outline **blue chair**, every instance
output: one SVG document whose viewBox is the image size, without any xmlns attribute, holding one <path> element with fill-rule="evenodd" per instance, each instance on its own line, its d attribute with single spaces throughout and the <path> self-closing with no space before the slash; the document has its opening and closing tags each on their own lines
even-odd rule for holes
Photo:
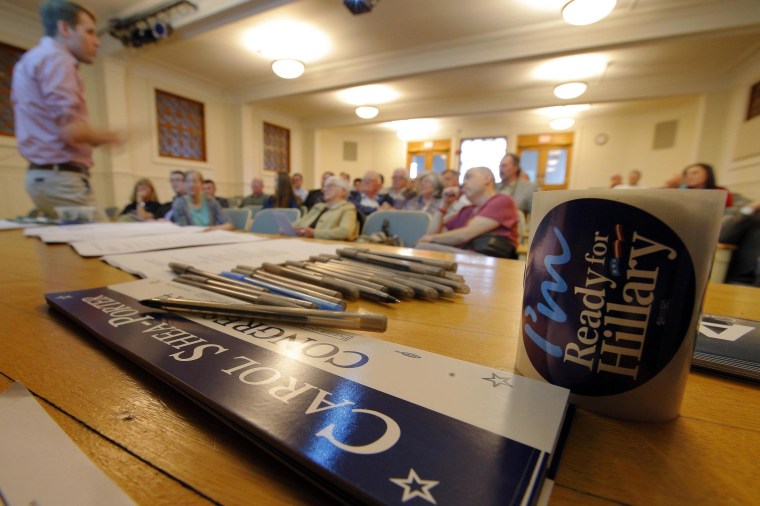
<svg viewBox="0 0 760 506">
<path fill-rule="evenodd" d="M 382 230 L 383 224 L 387 219 L 389 235 L 397 237 L 401 245 L 407 247 L 413 247 L 420 238 L 427 233 L 432 220 L 431 215 L 423 211 L 393 210 L 395 211 L 375 211 L 368 216 L 362 230 L 362 235 L 367 236 Z"/>
<path fill-rule="evenodd" d="M 275 218 L 275 213 L 283 214 L 287 216 L 288 220 L 292 223 L 296 221 L 300 216 L 300 210 L 293 208 L 270 208 L 266 209 L 263 209 L 255 215 L 250 231 L 253 233 L 270 234 L 279 234 L 279 226 Z"/>
<path fill-rule="evenodd" d="M 223 212 L 229 219 L 233 226 L 234 230 L 248 230 L 248 225 L 251 218 L 251 211 L 248 209 L 244 209 L 222 208 Z"/>
</svg>

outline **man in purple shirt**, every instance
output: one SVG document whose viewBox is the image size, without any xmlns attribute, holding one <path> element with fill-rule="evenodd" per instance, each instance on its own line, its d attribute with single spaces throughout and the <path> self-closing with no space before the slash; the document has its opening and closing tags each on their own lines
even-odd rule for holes
<svg viewBox="0 0 760 506">
<path fill-rule="evenodd" d="M 54 206 L 94 205 L 94 200 L 89 181 L 89 170 L 92 165 L 92 148 L 102 144 L 119 142 L 119 136 L 115 132 L 96 129 L 90 125 L 82 81 L 78 71 L 79 63 L 93 63 L 101 42 L 96 34 L 94 14 L 78 4 L 64 0 L 48 0 L 39 8 L 45 35 L 36 46 L 25 53 L 14 68 L 11 97 L 14 107 L 17 145 L 21 154 L 29 163 L 26 179 L 26 189 L 40 214 L 55 217 Z"/>
<path fill-rule="evenodd" d="M 494 174 L 486 167 L 476 167 L 468 170 L 464 176 L 463 192 L 472 204 L 463 208 L 453 217 L 444 224 L 445 231 L 437 234 L 429 234 L 422 237 L 417 243 L 416 248 L 461 253 L 479 252 L 493 256 L 516 258 L 516 247 L 518 243 L 518 228 L 519 218 L 515 201 L 508 195 L 496 193 Z"/>
</svg>

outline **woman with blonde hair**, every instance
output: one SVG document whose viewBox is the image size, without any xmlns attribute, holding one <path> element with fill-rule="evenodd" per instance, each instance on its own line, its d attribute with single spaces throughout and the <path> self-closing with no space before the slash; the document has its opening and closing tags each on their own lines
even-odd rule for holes
<svg viewBox="0 0 760 506">
<path fill-rule="evenodd" d="M 186 173 L 185 178 L 186 194 L 175 199 L 172 205 L 172 221 L 181 226 L 186 226 L 190 225 L 207 227 L 207 231 L 219 229 L 230 230 L 234 228 L 217 200 L 206 195 L 203 189 L 203 177 L 200 171 L 191 170 Z"/>
<path fill-rule="evenodd" d="M 143 221 L 152 220 L 161 217 L 161 203 L 160 203 L 154 186 L 150 180 L 146 178 L 142 178 L 137 181 L 134 186 L 130 203 L 122 211 L 119 217 L 119 221 Z"/>
</svg>

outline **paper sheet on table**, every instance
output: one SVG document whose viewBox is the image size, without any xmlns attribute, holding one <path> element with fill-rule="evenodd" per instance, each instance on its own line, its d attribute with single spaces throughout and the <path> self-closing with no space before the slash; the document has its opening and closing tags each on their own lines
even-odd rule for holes
<svg viewBox="0 0 760 506">
<path fill-rule="evenodd" d="M 259 241 L 247 243 L 200 247 L 141 253 L 103 256 L 102 260 L 127 272 L 143 277 L 165 280 L 173 279 L 176 275 L 168 266 L 169 262 L 185 263 L 202 270 L 214 273 L 230 270 L 238 265 L 258 267 L 264 262 L 280 263 L 289 260 L 307 260 L 310 255 L 335 254 L 337 247 L 308 240 L 286 239 L 269 239 L 248 234 L 252 237 L 258 237 Z"/>
<path fill-rule="evenodd" d="M 287 214 L 283 213 L 274 212 L 273 215 L 278 225 L 280 234 L 288 236 L 295 236 L 296 234 L 292 224 L 288 218 Z"/>
<path fill-rule="evenodd" d="M 21 222 L 10 220 L 1 219 L 0 222 L 0 230 L 9 230 L 25 228 L 37 228 L 43 225 L 43 223 L 37 223 L 30 221 L 23 221 Z"/>
<path fill-rule="evenodd" d="M 237 233 L 221 230 L 199 233 L 158 234 L 143 236 L 133 236 L 117 238 L 97 239 L 93 240 L 72 242 L 71 246 L 82 256 L 87 257 L 114 254 L 131 253 L 220 244 L 241 243 L 260 240 L 260 238 L 251 234 Z"/>
<path fill-rule="evenodd" d="M 90 460 L 34 399 L 30 392 L 20 382 L 16 382 L 0 394 L 0 486 L 0 494 L 6 504 L 15 505 L 47 504 L 64 505 L 133 505 L 133 501 Z"/>
<path fill-rule="evenodd" d="M 196 233 L 203 231 L 205 227 L 181 227 L 173 223 L 164 221 L 146 221 L 148 222 L 108 223 L 97 223 L 40 227 L 35 229 L 25 230 L 25 235 L 39 237 L 44 243 L 70 243 L 76 241 L 97 240 L 111 238 L 120 238 L 129 236 Z"/>
</svg>

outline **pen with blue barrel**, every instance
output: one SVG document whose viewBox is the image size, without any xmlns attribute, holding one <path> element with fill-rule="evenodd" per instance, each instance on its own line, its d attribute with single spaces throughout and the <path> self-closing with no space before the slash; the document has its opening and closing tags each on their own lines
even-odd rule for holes
<svg viewBox="0 0 760 506">
<path fill-rule="evenodd" d="M 345 302 L 338 299 L 331 301 L 290 288 L 270 282 L 255 276 L 232 272 L 222 272 L 222 276 L 268 289 L 270 292 L 310 302 L 314 304 L 317 309 L 336 311 L 345 311 Z"/>
<path fill-rule="evenodd" d="M 189 265 L 170 261 L 169 266 L 173 271 L 181 276 L 196 276 L 208 280 L 192 279 L 197 283 L 201 283 L 209 286 L 197 286 L 200 288 L 207 288 L 211 286 L 210 281 L 215 281 L 218 288 L 224 288 L 226 284 L 228 288 L 248 291 L 252 290 L 267 294 L 268 290 L 230 279 L 199 269 Z M 271 302 L 280 301 L 277 305 L 290 306 L 295 306 L 314 309 L 315 305 L 307 301 L 293 299 L 279 295 L 269 294 L 269 298 L 265 299 Z"/>
<path fill-rule="evenodd" d="M 295 288 L 299 290 L 304 289 L 306 293 L 311 294 L 316 291 L 319 296 L 324 295 L 331 298 L 343 299 L 341 292 L 313 284 L 287 277 L 280 276 L 260 269 L 248 266 L 239 265 L 232 269 L 232 272 L 244 273 L 250 275 L 256 275 L 256 277 L 261 277 L 268 281 L 272 281 L 287 287 Z"/>
<path fill-rule="evenodd" d="M 185 274 L 175 277 L 173 281 L 241 300 L 254 304 L 284 307 L 302 308 L 301 301 L 294 300 L 272 295 L 267 293 L 235 288 L 228 284 L 222 283 L 199 276 Z M 314 308 L 315 304 L 310 304 L 309 308 Z"/>
</svg>

